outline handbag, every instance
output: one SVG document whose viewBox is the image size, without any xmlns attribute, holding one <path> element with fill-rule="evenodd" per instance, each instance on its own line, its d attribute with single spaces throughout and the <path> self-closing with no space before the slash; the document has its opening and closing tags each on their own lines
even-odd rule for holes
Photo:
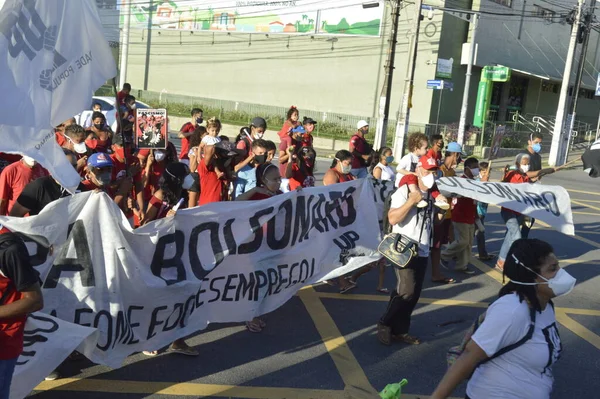
<svg viewBox="0 0 600 399">
<path fill-rule="evenodd" d="M 426 221 L 426 216 L 424 215 L 418 242 L 406 236 L 399 233 L 390 233 L 385 235 L 378 247 L 378 252 L 393 264 L 398 267 L 403 268 L 407 266 L 414 257 L 418 255 L 419 243 L 421 239 Z M 418 219 L 418 211 L 416 216 Z"/>
</svg>

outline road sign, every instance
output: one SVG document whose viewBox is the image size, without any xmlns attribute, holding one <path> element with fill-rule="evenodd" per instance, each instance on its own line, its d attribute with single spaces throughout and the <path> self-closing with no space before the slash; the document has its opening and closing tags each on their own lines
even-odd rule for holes
<svg viewBox="0 0 600 399">
<path fill-rule="evenodd" d="M 451 79 L 452 77 L 453 62 L 454 62 L 453 58 L 447 59 L 438 58 L 437 63 L 436 73 L 436 77 L 441 78 L 446 78 Z"/>
<path fill-rule="evenodd" d="M 600 96 L 600 74 L 599 72 L 597 79 L 596 89 L 595 96 Z"/>
<path fill-rule="evenodd" d="M 428 89 L 439 90 L 450 89 L 452 92 L 453 88 L 453 82 L 448 81 L 444 80 L 439 80 L 435 79 L 437 80 L 428 80 L 427 83 L 427 87 Z"/>
</svg>

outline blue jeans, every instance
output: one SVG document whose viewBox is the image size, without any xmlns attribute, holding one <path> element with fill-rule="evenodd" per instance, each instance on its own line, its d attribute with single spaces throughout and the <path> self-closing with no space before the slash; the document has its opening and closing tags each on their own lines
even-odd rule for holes
<svg viewBox="0 0 600 399">
<path fill-rule="evenodd" d="M 368 176 L 368 172 L 366 167 L 361 168 L 351 169 L 350 173 L 354 176 L 359 179 L 361 178 L 365 178 Z"/>
<path fill-rule="evenodd" d="M 499 259 L 503 261 L 506 260 L 507 255 L 513 243 L 517 240 L 522 238 L 521 227 L 523 223 L 523 216 L 521 215 L 517 216 L 514 212 L 503 210 L 501 211 L 501 215 L 507 227 L 506 235 L 499 254 Z"/>
<path fill-rule="evenodd" d="M 9 399 L 11 381 L 15 366 L 18 358 L 6 360 L 0 360 L 0 399 Z"/>
</svg>

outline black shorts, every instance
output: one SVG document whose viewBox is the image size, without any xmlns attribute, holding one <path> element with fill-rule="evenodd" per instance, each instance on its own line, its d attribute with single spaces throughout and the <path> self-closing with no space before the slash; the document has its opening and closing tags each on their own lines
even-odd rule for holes
<svg viewBox="0 0 600 399">
<path fill-rule="evenodd" d="M 200 193 L 200 181 L 199 174 L 195 172 L 190 174 L 193 177 L 194 181 L 190 189 L 186 190 L 189 192 L 198 193 Z"/>
</svg>

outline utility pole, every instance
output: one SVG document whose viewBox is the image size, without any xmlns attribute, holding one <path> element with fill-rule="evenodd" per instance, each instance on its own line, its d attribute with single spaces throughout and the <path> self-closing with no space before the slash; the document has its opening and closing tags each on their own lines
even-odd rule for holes
<svg viewBox="0 0 600 399">
<path fill-rule="evenodd" d="M 393 148 L 393 154 L 395 158 L 399 160 L 403 155 L 404 145 L 404 140 L 408 132 L 410 116 L 410 110 L 412 106 L 412 99 L 413 87 L 418 49 L 418 42 L 421 18 L 421 11 L 423 0 L 417 0 L 416 5 L 413 30 L 407 72 L 404 85 L 401 105 L 398 116 Z"/>
<path fill-rule="evenodd" d="M 374 147 L 377 151 L 386 145 L 387 137 L 387 131 L 391 98 L 393 76 L 399 19 L 400 13 L 400 6 L 401 0 L 393 0 L 392 10 L 393 22 L 392 29 L 389 40 L 388 57 L 386 64 L 386 73 L 379 102 L 380 109 L 375 138 L 374 143 Z"/>
<path fill-rule="evenodd" d="M 122 31 L 120 67 L 119 82 L 121 88 L 126 81 L 127 71 L 128 53 L 130 33 L 130 25 L 131 9 L 130 0 L 123 0 L 121 10 L 125 12 L 124 16 L 124 20 L 123 31 Z"/>
<path fill-rule="evenodd" d="M 472 67 L 474 63 L 476 43 L 475 41 L 479 20 L 479 14 L 473 14 L 473 31 L 471 39 L 471 44 L 469 50 L 469 58 L 467 67 L 466 76 L 461 109 L 457 139 L 458 144 L 463 145 L 466 122 L 471 78 L 472 72 Z"/>
<path fill-rule="evenodd" d="M 148 25 L 147 30 L 148 30 L 146 51 L 145 66 L 145 72 L 143 89 L 148 91 L 148 79 L 149 75 L 150 57 L 151 44 L 152 32 L 152 22 L 153 4 L 153 0 L 149 0 L 148 15 Z"/>
<path fill-rule="evenodd" d="M 579 41 L 583 40 L 581 48 L 579 63 L 576 76 L 573 93 L 571 97 L 570 112 L 570 118 L 571 122 L 568 127 L 567 134 L 566 148 L 560 153 L 564 153 L 564 162 L 566 162 L 568 158 L 570 142 L 573 129 L 573 124 L 575 120 L 580 87 L 584 71 L 591 28 L 591 24 L 593 19 L 596 4 L 596 0 L 591 0 L 589 9 L 584 18 L 584 24 L 579 27 L 581 30 L 578 35 L 578 39 Z"/>
<path fill-rule="evenodd" d="M 572 126 L 574 120 L 568 120 L 570 127 L 565 127 L 565 111 L 568 94 L 571 72 L 575 56 L 575 50 L 583 6 L 585 0 L 578 0 L 578 4 L 572 28 L 570 42 L 566 59 L 558 106 L 557 108 L 556 119 L 552 138 L 552 142 L 549 157 L 549 166 L 559 166 L 565 162 L 560 151 L 566 137 L 568 141 L 568 132 Z"/>
</svg>

